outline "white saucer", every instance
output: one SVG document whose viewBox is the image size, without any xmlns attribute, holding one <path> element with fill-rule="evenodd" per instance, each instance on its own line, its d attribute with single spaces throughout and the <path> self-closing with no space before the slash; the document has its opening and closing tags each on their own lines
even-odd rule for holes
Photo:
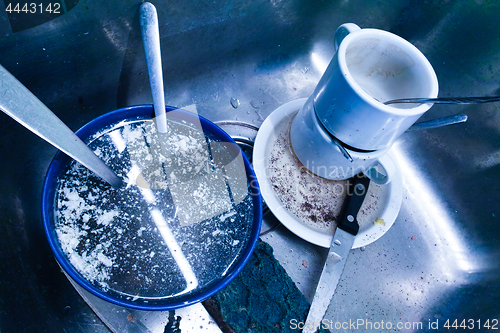
<svg viewBox="0 0 500 333">
<path fill-rule="evenodd" d="M 283 121 L 290 121 L 305 103 L 306 98 L 290 101 L 278 108 L 268 116 L 259 129 L 255 140 L 253 152 L 253 167 L 259 183 L 262 196 L 269 208 L 278 219 L 282 223 L 293 233 L 303 239 L 319 246 L 329 248 L 333 237 L 333 230 L 317 227 L 313 227 L 302 221 L 285 208 L 275 191 L 268 176 L 269 148 L 268 146 L 276 140 L 278 135 L 276 129 Z M 358 219 L 360 226 L 359 232 L 354 241 L 353 248 L 365 246 L 375 241 L 388 231 L 394 222 L 400 210 L 402 199 L 402 175 L 400 171 L 389 184 L 380 186 L 371 182 L 365 201 L 359 211 L 369 211 L 369 213 L 358 214 Z M 377 201 L 368 203 L 372 194 L 376 195 Z M 388 153 L 396 161 L 398 161 L 391 148 Z"/>
</svg>

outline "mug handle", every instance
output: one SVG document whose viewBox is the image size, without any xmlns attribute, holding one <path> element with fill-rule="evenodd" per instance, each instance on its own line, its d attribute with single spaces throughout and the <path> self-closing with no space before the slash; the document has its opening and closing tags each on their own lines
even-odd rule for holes
<svg viewBox="0 0 500 333">
<path fill-rule="evenodd" d="M 388 154 L 383 154 L 378 160 L 378 165 L 382 168 L 385 175 L 383 174 L 374 167 L 370 168 L 366 174 L 368 178 L 377 184 L 382 185 L 389 183 L 399 171 L 398 165 L 394 159 Z"/>
<path fill-rule="evenodd" d="M 334 38 L 335 51 L 337 51 L 343 39 L 349 34 L 353 32 L 361 29 L 359 26 L 353 23 L 347 23 L 340 25 L 337 29 Z"/>
</svg>

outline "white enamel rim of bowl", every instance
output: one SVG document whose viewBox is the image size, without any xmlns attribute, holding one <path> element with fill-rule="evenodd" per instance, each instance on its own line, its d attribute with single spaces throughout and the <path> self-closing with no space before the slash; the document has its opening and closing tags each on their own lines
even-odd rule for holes
<svg viewBox="0 0 500 333">
<path fill-rule="evenodd" d="M 280 200 L 273 189 L 272 185 L 266 176 L 266 167 L 268 156 L 266 156 L 267 149 L 267 145 L 278 124 L 286 118 L 292 117 L 303 106 L 307 99 L 301 98 L 287 103 L 279 107 L 268 116 L 260 127 L 255 140 L 253 152 L 253 167 L 259 183 L 262 196 L 271 211 L 281 223 L 297 236 L 309 242 L 322 247 L 329 248 L 333 237 L 333 235 L 319 231 L 305 225 L 293 215 L 284 208 Z M 379 207 L 378 217 L 384 220 L 385 225 L 371 223 L 361 226 L 352 246 L 353 249 L 365 246 L 375 241 L 381 237 L 390 229 L 399 213 L 402 201 L 403 184 L 401 170 L 389 184 L 383 186 L 388 196 L 387 204 L 383 207 Z M 398 161 L 394 153 L 391 148 L 388 152 L 396 162 Z"/>
</svg>

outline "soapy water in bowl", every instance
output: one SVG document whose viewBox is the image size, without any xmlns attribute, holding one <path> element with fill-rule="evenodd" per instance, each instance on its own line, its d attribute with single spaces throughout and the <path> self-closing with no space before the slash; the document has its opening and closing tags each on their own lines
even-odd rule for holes
<svg viewBox="0 0 500 333">
<path fill-rule="evenodd" d="M 115 191 L 80 164 L 73 160 L 59 178 L 55 205 L 55 228 L 59 243 L 68 260 L 80 275 L 92 285 L 116 297 L 130 301 L 146 303 L 150 300 L 180 296 L 197 289 L 209 288 L 216 280 L 225 275 L 248 242 L 254 217 L 252 196 L 248 189 L 245 167 L 240 151 L 230 143 L 217 141 L 215 137 L 186 122 L 169 121 L 169 134 L 157 134 L 153 120 L 137 118 L 107 127 L 86 140 L 89 147 L 126 182 L 126 186 Z"/>
</svg>

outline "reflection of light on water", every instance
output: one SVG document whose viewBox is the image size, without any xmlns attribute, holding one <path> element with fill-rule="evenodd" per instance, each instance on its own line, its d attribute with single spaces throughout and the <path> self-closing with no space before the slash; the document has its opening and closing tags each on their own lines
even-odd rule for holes
<svg viewBox="0 0 500 333">
<path fill-rule="evenodd" d="M 155 197 L 153 193 L 150 189 L 149 185 L 142 176 L 141 171 L 136 164 L 132 163 L 131 170 L 127 174 L 128 181 L 126 187 L 127 188 L 134 185 L 138 187 L 141 193 L 148 204 L 153 204 L 156 202 Z"/>
<path fill-rule="evenodd" d="M 447 212 L 445 205 L 434 190 L 432 186 L 426 181 L 426 177 L 417 170 L 405 152 L 398 145 L 394 145 L 394 151 L 399 161 L 401 169 L 404 174 L 404 180 L 407 184 L 407 189 L 412 198 L 412 203 L 418 205 L 419 210 L 426 222 L 416 226 L 421 227 L 425 225 L 426 229 L 422 231 L 430 248 L 434 251 L 438 251 L 439 264 L 442 268 L 444 273 L 450 277 L 455 277 L 456 269 L 469 273 L 476 271 L 479 269 L 475 259 L 472 257 L 464 238 L 456 227 L 452 219 Z"/>
<path fill-rule="evenodd" d="M 184 255 L 181 248 L 173 235 L 160 210 L 151 207 L 148 205 L 154 205 L 156 200 L 153 192 L 148 188 L 141 186 L 137 186 L 147 203 L 152 218 L 171 254 L 178 266 L 182 274 L 186 281 L 187 286 L 183 293 L 189 292 L 198 286 L 198 281 L 191 266 Z M 127 175 L 130 181 L 127 185 L 127 187 L 134 185 L 133 183 L 135 179 L 140 176 L 140 170 L 134 163 L 130 171 Z"/>
<path fill-rule="evenodd" d="M 194 289 L 198 286 L 198 281 L 195 275 L 191 266 L 184 255 L 181 248 L 175 238 L 167 224 L 161 212 L 157 209 L 151 209 L 150 212 L 152 217 L 166 244 L 169 249 L 172 256 L 176 262 L 187 283 L 187 288 L 182 292 L 184 293 L 188 292 Z M 141 189 L 141 191 L 149 191 L 147 190 Z"/>
<path fill-rule="evenodd" d="M 114 145 L 115 145 L 117 149 L 120 153 L 124 151 L 126 147 L 126 142 L 122 136 L 119 129 L 117 130 L 115 130 L 109 133 L 109 137 L 110 137 Z"/>
</svg>

